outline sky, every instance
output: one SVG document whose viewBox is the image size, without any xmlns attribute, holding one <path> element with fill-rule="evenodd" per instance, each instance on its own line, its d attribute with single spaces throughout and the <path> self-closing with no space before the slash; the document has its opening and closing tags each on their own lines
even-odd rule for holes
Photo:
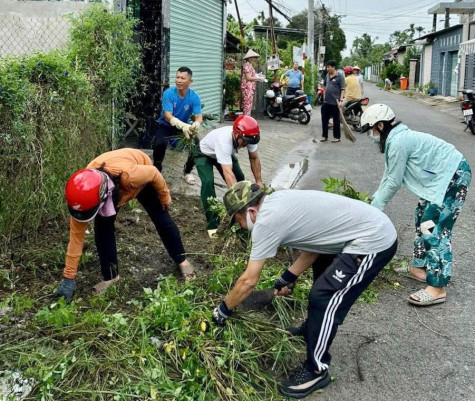
<svg viewBox="0 0 475 401">
<path fill-rule="evenodd" d="M 416 27 L 421 26 L 425 28 L 427 32 L 432 29 L 433 14 L 428 14 L 428 10 L 442 1 L 424 0 L 314 0 L 315 9 L 321 6 L 322 2 L 332 15 L 336 14 L 342 16 L 341 27 L 345 33 L 347 41 L 347 49 L 343 52 L 343 56 L 347 56 L 352 46 L 353 40 L 357 37 L 361 37 L 363 33 L 369 33 L 373 39 L 378 37 L 375 43 L 384 43 L 388 41 L 391 33 L 409 28 L 410 24 L 414 23 Z M 237 0 L 240 14 L 244 23 L 252 21 L 260 11 L 264 11 L 265 17 L 269 17 L 269 6 L 265 0 Z M 308 0 L 273 0 L 274 5 L 290 17 L 308 8 Z M 443 15 L 438 15 L 437 22 L 437 30 L 444 28 Z M 228 5 L 228 13 L 237 16 L 234 1 Z M 274 16 L 280 20 L 283 26 L 287 25 L 288 21 L 274 11 Z M 458 16 L 451 14 L 450 25 L 455 25 L 459 23 Z"/>
</svg>

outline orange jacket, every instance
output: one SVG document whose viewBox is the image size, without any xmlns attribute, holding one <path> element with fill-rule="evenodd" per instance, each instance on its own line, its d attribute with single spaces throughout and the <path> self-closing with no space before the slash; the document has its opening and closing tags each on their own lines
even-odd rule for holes
<svg viewBox="0 0 475 401">
<path fill-rule="evenodd" d="M 142 188 L 150 184 L 157 190 L 160 204 L 167 206 L 171 204 L 171 198 L 169 190 L 163 177 L 147 155 L 138 149 L 126 148 L 104 153 L 89 163 L 87 168 L 97 169 L 103 166 L 103 170 L 113 176 L 120 175 L 119 194 L 118 207 L 124 204 L 128 201 L 135 198 Z M 75 278 L 80 259 L 83 249 L 85 234 L 88 223 L 80 222 L 70 217 L 70 237 L 66 255 L 66 259 L 63 274 L 64 278 Z"/>
</svg>

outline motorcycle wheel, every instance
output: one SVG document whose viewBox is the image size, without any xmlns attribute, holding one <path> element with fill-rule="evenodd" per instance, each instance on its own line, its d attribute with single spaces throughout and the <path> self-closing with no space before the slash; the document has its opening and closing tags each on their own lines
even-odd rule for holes
<svg viewBox="0 0 475 401">
<path fill-rule="evenodd" d="M 470 130 L 473 135 L 475 135 L 475 127 L 473 122 L 473 118 L 467 123 Z"/>
<path fill-rule="evenodd" d="M 299 123 L 302 124 L 306 125 L 307 124 L 310 122 L 310 115 L 306 110 L 302 109 L 299 114 L 298 119 Z"/>
<path fill-rule="evenodd" d="M 272 110 L 272 106 L 270 105 L 268 105 L 266 109 L 267 115 L 272 119 L 273 119 L 277 116 L 276 115 Z"/>
<path fill-rule="evenodd" d="M 361 119 L 362 111 L 359 111 L 356 117 L 358 118 L 358 123 L 356 124 L 351 124 L 354 131 L 357 132 L 361 132 Z"/>
</svg>

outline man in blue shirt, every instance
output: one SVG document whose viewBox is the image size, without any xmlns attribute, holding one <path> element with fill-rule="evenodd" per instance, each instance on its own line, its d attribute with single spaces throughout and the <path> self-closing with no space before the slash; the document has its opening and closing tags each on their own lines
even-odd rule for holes
<svg viewBox="0 0 475 401">
<path fill-rule="evenodd" d="M 163 93 L 162 100 L 162 109 L 161 114 L 153 131 L 154 138 L 153 157 L 154 164 L 161 173 L 162 165 L 165 155 L 168 142 L 170 138 L 183 134 L 185 139 L 189 139 L 197 133 L 198 129 L 202 122 L 201 105 L 201 101 L 197 93 L 188 87 L 193 83 L 192 72 L 188 67 L 180 67 L 177 71 L 175 79 L 176 86 L 169 88 Z M 195 184 L 195 178 L 190 174 L 194 164 L 192 157 L 189 157 L 184 167 L 184 178 L 187 183 L 191 185 Z M 194 122 L 190 125 L 190 119 L 192 113 L 195 117 Z"/>
<path fill-rule="evenodd" d="M 303 90 L 303 76 L 302 72 L 298 69 L 298 62 L 295 61 L 293 64 L 293 68 L 292 69 L 287 71 L 283 76 L 284 77 L 288 76 L 289 78 L 289 85 L 287 90 L 286 95 L 294 95 L 296 91 L 300 89 Z"/>
</svg>

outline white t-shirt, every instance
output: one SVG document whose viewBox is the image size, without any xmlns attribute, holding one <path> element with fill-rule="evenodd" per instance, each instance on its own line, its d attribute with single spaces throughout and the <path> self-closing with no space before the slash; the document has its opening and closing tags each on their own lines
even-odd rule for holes
<svg viewBox="0 0 475 401">
<path fill-rule="evenodd" d="M 236 153 L 236 152 L 233 146 L 232 134 L 233 126 L 226 126 L 210 131 L 200 142 L 200 149 L 202 153 L 217 160 L 221 165 L 232 165 L 232 155 Z M 246 147 L 249 153 L 255 152 L 258 148 L 257 144 L 252 145 L 248 144 Z"/>
<path fill-rule="evenodd" d="M 360 255 L 365 255 L 380 252 L 389 248 L 397 238 L 397 233 L 390 219 L 382 212 L 376 208 L 363 202 L 338 195 L 314 190 L 281 190 L 266 196 L 258 212 L 256 221 L 252 234 L 252 246 L 250 260 L 259 260 L 274 257 L 280 245 L 320 254 L 331 254 L 346 253 Z"/>
</svg>

